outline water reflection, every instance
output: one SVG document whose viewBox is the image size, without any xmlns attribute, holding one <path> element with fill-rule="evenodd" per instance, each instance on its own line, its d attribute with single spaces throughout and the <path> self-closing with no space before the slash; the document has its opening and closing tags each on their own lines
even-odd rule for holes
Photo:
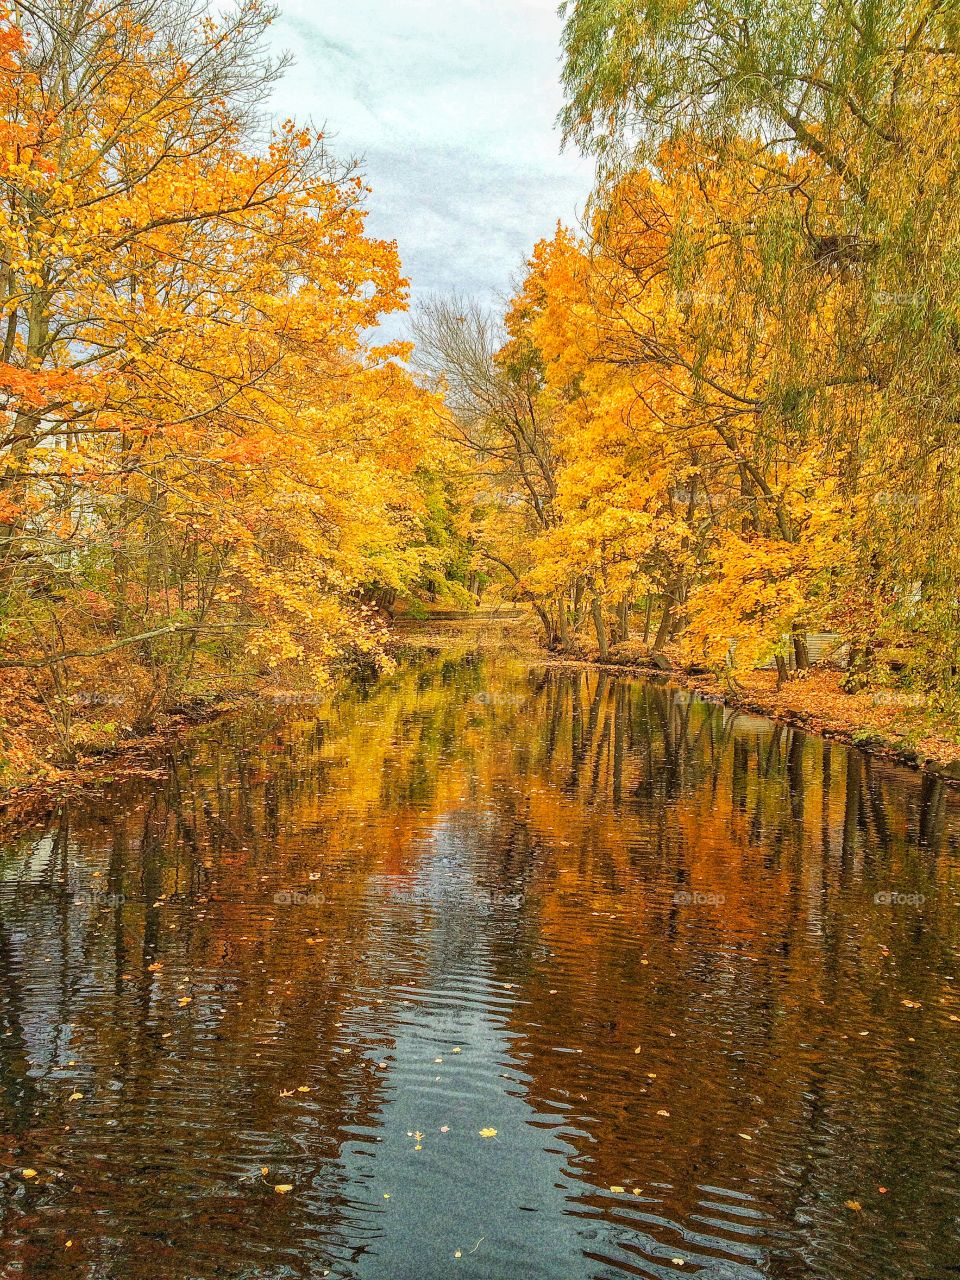
<svg viewBox="0 0 960 1280">
<path fill-rule="evenodd" d="M 291 706 L 210 727 L 162 762 L 162 775 L 114 781 L 6 846 L 0 862 L 1 1276 L 118 1278 L 531 1276 L 551 1280 L 688 1273 L 710 1280 L 774 1277 L 946 1277 L 960 1270 L 958 1131 L 960 1127 L 957 798 L 941 783 L 652 684 L 563 669 L 534 669 L 500 655 L 436 655 L 320 708 Z"/>
</svg>

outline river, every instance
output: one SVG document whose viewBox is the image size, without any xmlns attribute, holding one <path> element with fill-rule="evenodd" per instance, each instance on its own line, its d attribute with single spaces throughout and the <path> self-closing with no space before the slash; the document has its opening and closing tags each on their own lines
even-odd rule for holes
<svg viewBox="0 0 960 1280">
<path fill-rule="evenodd" d="M 518 655 L 453 647 L 412 657 L 394 674 L 322 701 L 294 696 L 191 732 L 136 775 L 104 779 L 0 851 L 0 1277 L 108 1280 L 542 1278 L 546 1280 L 694 1275 L 701 1280 L 943 1280 L 960 1275 L 960 798 L 942 782 L 643 680 L 538 665 Z"/>
</svg>

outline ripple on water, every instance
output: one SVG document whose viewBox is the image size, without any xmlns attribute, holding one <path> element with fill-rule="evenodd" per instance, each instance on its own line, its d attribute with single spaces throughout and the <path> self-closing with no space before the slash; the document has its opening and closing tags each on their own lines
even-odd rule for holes
<svg viewBox="0 0 960 1280">
<path fill-rule="evenodd" d="M 745 722 L 666 687 L 491 659 L 426 659 L 369 690 L 341 693 L 323 713 L 323 732 L 293 716 L 228 720 L 178 746 L 167 779 L 129 779 L 67 803 L 43 826 L 11 838 L 0 856 L 1 1276 L 162 1279 L 337 1276 L 353 1280 L 520 1275 L 553 1280 L 691 1274 L 702 1280 L 940 1280 L 960 1268 L 958 913 L 960 810 L 937 784 L 753 718 Z"/>
</svg>

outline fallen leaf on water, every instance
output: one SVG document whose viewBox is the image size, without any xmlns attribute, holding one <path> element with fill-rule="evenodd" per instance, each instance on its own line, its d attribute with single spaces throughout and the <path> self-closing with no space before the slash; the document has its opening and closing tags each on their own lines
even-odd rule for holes
<svg viewBox="0 0 960 1280">
<path fill-rule="evenodd" d="M 901 1004 L 905 1007 L 915 1009 L 922 1007 L 922 1002 L 909 999 L 902 999 Z"/>
<path fill-rule="evenodd" d="M 285 1194 L 291 1191 L 293 1188 L 293 1184 L 281 1184 L 274 1187 L 275 1193 L 280 1194 Z"/>
<path fill-rule="evenodd" d="M 684 1259 L 676 1257 L 671 1259 L 672 1263 L 682 1268 L 685 1264 Z"/>
<path fill-rule="evenodd" d="M 886 1194 L 888 1189 L 884 1186 L 878 1186 L 878 1192 L 881 1194 Z"/>
<path fill-rule="evenodd" d="M 297 1091 L 302 1093 L 306 1093 L 311 1091 L 311 1087 L 307 1086 L 298 1086 Z"/>
<path fill-rule="evenodd" d="M 623 1194 L 625 1191 L 625 1187 L 618 1185 L 614 1185 L 610 1187 L 610 1191 L 615 1194 Z"/>
<path fill-rule="evenodd" d="M 751 1135 L 743 1132 L 742 1132 L 737 1135 L 748 1142 L 753 1140 Z"/>
<path fill-rule="evenodd" d="M 670 1117 L 670 1112 L 665 1109 L 659 1109 L 656 1114 L 663 1117 Z"/>
<path fill-rule="evenodd" d="M 260 1170 L 261 1174 L 265 1177 L 269 1172 L 269 1167 L 263 1165 Z"/>
<path fill-rule="evenodd" d="M 83 1092 L 75 1091 L 69 1096 L 68 1101 L 72 1102 L 80 1100 L 84 1097 Z"/>
<path fill-rule="evenodd" d="M 449 1127 L 448 1125 L 441 1126 L 439 1131 L 444 1134 L 449 1132 Z"/>
<path fill-rule="evenodd" d="M 853 1211 L 857 1211 L 858 1212 L 862 1210 L 862 1205 L 857 1200 L 847 1200 L 845 1203 L 845 1207 Z"/>
<path fill-rule="evenodd" d="M 492 1138 L 496 1137 L 498 1132 L 496 1128 L 488 1128 L 480 1129 L 479 1133 L 482 1138 Z"/>
<path fill-rule="evenodd" d="M 454 1257 L 458 1259 L 462 1257 L 462 1251 L 458 1249 L 454 1252 Z"/>
<path fill-rule="evenodd" d="M 162 963 L 156 962 L 151 964 L 147 967 L 149 972 L 156 972 L 162 969 Z"/>
<path fill-rule="evenodd" d="M 37 1171 L 31 1168 L 27 1168 L 22 1170 L 22 1177 L 26 1179 L 30 1179 L 37 1176 Z"/>
<path fill-rule="evenodd" d="M 293 1096 L 293 1090 L 287 1090 L 281 1089 L 280 1093 L 280 1097 L 284 1098 Z"/>
<path fill-rule="evenodd" d="M 452 1048 L 451 1052 L 454 1054 L 459 1054 L 463 1051 L 461 1049 L 458 1045 L 457 1047 Z"/>
<path fill-rule="evenodd" d="M 178 999 L 178 1005 L 185 1006 L 192 1002 L 192 997 L 186 996 Z"/>
</svg>

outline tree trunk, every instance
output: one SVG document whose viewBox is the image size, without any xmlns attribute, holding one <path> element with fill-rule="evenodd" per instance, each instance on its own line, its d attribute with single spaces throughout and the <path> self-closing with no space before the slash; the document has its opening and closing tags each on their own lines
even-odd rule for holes
<svg viewBox="0 0 960 1280">
<path fill-rule="evenodd" d="M 540 604 L 534 602 L 534 607 L 543 628 L 546 648 L 553 649 L 555 639 L 553 623 L 547 610 Z"/>
<path fill-rule="evenodd" d="M 809 652 L 807 642 L 806 633 L 795 627 L 792 632 L 792 638 L 795 663 L 797 671 L 804 671 L 809 669 L 810 665 Z"/>
<path fill-rule="evenodd" d="M 598 593 L 594 592 L 591 603 L 591 610 L 597 637 L 601 661 L 607 661 L 609 654 L 609 645 L 601 601 Z"/>
<path fill-rule="evenodd" d="M 620 602 L 618 606 L 618 642 L 623 643 L 629 642 L 630 637 L 630 604 L 629 599 L 625 596 Z"/>
<path fill-rule="evenodd" d="M 566 597 L 562 596 L 558 603 L 558 620 L 559 636 L 561 647 L 565 650 L 569 650 L 571 646 L 570 641 L 570 633 L 569 620 Z"/>
<path fill-rule="evenodd" d="M 656 655 L 662 652 L 671 634 L 673 617 L 673 602 L 670 597 L 664 596 L 664 610 L 651 652 Z"/>
<path fill-rule="evenodd" d="M 578 579 L 574 588 L 572 626 L 575 633 L 578 630 L 583 620 L 583 608 L 584 584 L 582 579 Z"/>
</svg>

